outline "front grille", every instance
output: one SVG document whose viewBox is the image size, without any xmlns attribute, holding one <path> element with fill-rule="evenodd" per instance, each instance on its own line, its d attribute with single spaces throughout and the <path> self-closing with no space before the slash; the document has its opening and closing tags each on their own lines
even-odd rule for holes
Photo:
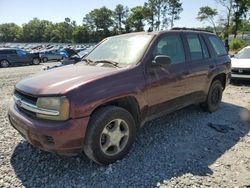
<svg viewBox="0 0 250 188">
<path fill-rule="evenodd" d="M 36 117 L 36 113 L 29 111 L 18 106 L 17 107 L 20 111 L 24 113 L 30 117 L 32 117 L 32 118 Z"/>
<path fill-rule="evenodd" d="M 37 99 L 37 97 L 35 97 L 29 94 L 27 94 L 23 92 L 16 90 L 14 92 L 15 97 L 16 96 L 17 96 L 24 101 L 34 105 L 36 105 Z M 32 112 L 20 107 L 17 105 L 16 105 L 19 110 L 30 117 L 34 117 L 32 118 L 36 117 L 36 113 Z"/>
<path fill-rule="evenodd" d="M 249 75 L 250 75 L 250 68 L 233 68 L 232 71 L 232 73 L 238 74 Z"/>
<path fill-rule="evenodd" d="M 16 90 L 14 91 L 14 95 L 17 95 L 22 99 L 28 102 L 32 102 L 32 104 L 36 104 L 37 100 L 37 97 L 35 97 L 29 94 L 27 94 L 23 92 Z"/>
</svg>

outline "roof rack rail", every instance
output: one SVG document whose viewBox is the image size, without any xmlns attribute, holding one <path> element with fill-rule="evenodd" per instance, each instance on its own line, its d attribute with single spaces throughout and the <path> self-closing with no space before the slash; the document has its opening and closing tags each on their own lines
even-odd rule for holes
<svg viewBox="0 0 250 188">
<path fill-rule="evenodd" d="M 214 32 L 206 30 L 200 29 L 191 28 L 181 27 L 174 27 L 170 30 L 187 30 L 198 31 L 205 32 L 214 33 Z"/>
</svg>

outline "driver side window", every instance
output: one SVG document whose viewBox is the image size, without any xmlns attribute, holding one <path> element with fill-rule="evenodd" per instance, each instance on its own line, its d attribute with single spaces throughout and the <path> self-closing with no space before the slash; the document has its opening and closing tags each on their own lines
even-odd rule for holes
<svg viewBox="0 0 250 188">
<path fill-rule="evenodd" d="M 169 56 L 171 60 L 171 64 L 175 64 L 184 63 L 185 61 L 185 54 L 183 44 L 181 39 L 180 36 L 176 35 L 167 35 L 169 36 L 162 37 L 159 41 L 155 47 L 153 51 L 153 55 L 154 59 L 157 55 L 162 55 Z"/>
</svg>

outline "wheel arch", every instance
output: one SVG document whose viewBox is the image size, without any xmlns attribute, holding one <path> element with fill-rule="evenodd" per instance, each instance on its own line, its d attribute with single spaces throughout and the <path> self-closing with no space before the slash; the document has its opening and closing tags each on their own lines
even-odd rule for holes
<svg viewBox="0 0 250 188">
<path fill-rule="evenodd" d="M 217 75 L 213 78 L 213 79 L 210 85 L 216 80 L 217 80 L 221 81 L 223 88 L 223 90 L 225 90 L 226 84 L 226 74 L 225 73 L 221 73 Z"/>
<path fill-rule="evenodd" d="M 99 109 L 106 106 L 113 106 L 120 107 L 128 111 L 132 116 L 133 117 L 136 124 L 137 128 L 139 128 L 141 120 L 141 115 L 138 101 L 137 100 L 134 96 L 125 96 L 127 97 L 123 97 L 112 100 L 105 103 L 96 107 L 92 112 L 90 116 L 91 116 Z"/>
</svg>

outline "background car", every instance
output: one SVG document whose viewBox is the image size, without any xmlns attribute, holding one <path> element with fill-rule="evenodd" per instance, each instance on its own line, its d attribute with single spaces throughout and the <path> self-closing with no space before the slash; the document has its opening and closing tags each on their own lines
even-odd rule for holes
<svg viewBox="0 0 250 188">
<path fill-rule="evenodd" d="M 232 61 L 232 78 L 233 80 L 240 79 L 250 80 L 250 46 L 244 48 L 235 55 L 233 56 Z"/>
<path fill-rule="evenodd" d="M 39 53 L 29 53 L 24 51 L 20 49 L 10 48 L 1 48 L 0 51 L 0 67 L 6 67 L 19 65 L 32 64 L 36 65 L 40 64 L 41 60 L 40 61 Z"/>
<path fill-rule="evenodd" d="M 43 62 L 45 62 L 53 60 L 57 60 L 57 61 L 61 60 L 65 57 L 66 57 L 63 53 L 62 55 L 59 51 L 53 50 L 49 50 L 51 51 L 44 51 L 40 52 L 40 57 Z"/>
</svg>

